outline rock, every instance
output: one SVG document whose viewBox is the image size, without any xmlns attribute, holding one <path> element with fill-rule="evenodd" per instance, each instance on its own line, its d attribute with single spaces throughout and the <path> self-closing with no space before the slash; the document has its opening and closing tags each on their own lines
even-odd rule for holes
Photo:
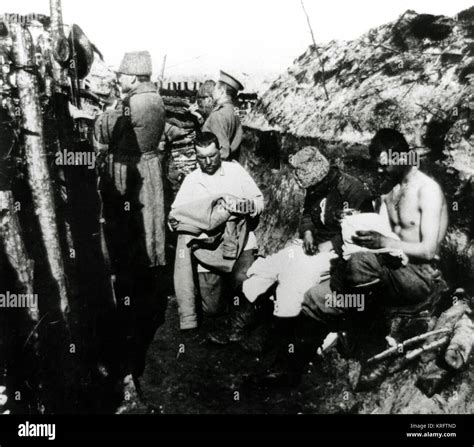
<svg viewBox="0 0 474 447">
<path fill-rule="evenodd" d="M 431 362 L 425 371 L 423 375 L 418 378 L 416 385 L 425 395 L 431 398 L 436 394 L 440 392 L 449 382 L 452 378 L 453 374 L 437 365 L 435 362 Z"/>
</svg>

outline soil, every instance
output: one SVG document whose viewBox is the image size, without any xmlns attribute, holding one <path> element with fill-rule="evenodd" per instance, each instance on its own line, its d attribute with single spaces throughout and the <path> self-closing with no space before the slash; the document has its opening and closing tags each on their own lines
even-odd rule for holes
<svg viewBox="0 0 474 447">
<path fill-rule="evenodd" d="M 143 395 L 140 399 L 131 381 L 126 387 L 125 398 L 117 413 L 126 414 L 141 414 L 145 413 L 166 414 L 350 414 L 354 413 L 373 414 L 395 413 L 400 414 L 470 414 L 474 409 L 473 391 L 468 385 L 474 378 L 472 369 L 459 373 L 442 391 L 431 398 L 426 397 L 415 385 L 417 377 L 416 368 L 420 366 L 416 364 L 401 372 L 388 377 L 381 386 L 367 392 L 354 392 L 348 379 L 359 369 L 357 360 L 343 358 L 336 348 L 332 348 L 322 357 L 316 357 L 297 388 L 286 388 L 272 391 L 249 389 L 244 386 L 244 376 L 260 371 L 271 364 L 275 353 L 270 349 L 265 355 L 251 355 L 236 345 L 217 347 L 206 341 L 206 332 L 220 323 L 208 319 L 198 331 L 185 333 L 179 331 L 176 301 L 171 299 L 167 311 L 166 322 L 157 332 L 148 352 L 145 372 L 139 381 Z M 377 335 L 378 342 L 383 342 L 381 335 Z"/>
<path fill-rule="evenodd" d="M 198 330 L 190 332 L 180 332 L 179 327 L 177 305 L 175 299 L 171 299 L 167 311 L 166 322 L 157 332 L 148 352 L 145 372 L 140 381 L 147 406 L 136 402 L 133 397 L 120 411 L 126 413 L 138 413 L 149 411 L 165 414 L 227 414 L 298 413 L 304 410 L 303 400 L 298 398 L 302 390 L 273 394 L 269 396 L 262 394 L 249 394 L 243 387 L 243 376 L 256 372 L 271 363 L 274 354 L 271 350 L 264 355 L 259 356 L 247 353 L 237 345 L 221 347 L 213 345 L 206 340 L 208 331 L 223 324 L 223 320 L 207 319 Z"/>
</svg>

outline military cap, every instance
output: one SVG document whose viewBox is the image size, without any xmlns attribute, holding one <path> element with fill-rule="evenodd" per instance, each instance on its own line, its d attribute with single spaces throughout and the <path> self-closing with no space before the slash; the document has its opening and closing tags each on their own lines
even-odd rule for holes
<svg viewBox="0 0 474 447">
<path fill-rule="evenodd" d="M 302 149 L 292 156 L 290 157 L 289 161 L 291 166 L 298 171 L 298 176 L 304 188 L 308 188 L 321 182 L 328 174 L 330 170 L 330 163 L 320 152 L 317 148 L 309 146 Z"/>
<path fill-rule="evenodd" d="M 225 72 L 221 70 L 220 72 L 220 76 L 219 81 L 224 83 L 235 89 L 238 92 L 244 90 L 244 88 L 243 84 L 236 79 L 236 78 Z"/>
<path fill-rule="evenodd" d="M 152 62 L 150 53 L 147 51 L 139 51 L 135 52 L 125 53 L 123 60 L 117 73 L 128 75 L 141 76 L 151 76 L 152 72 Z"/>
</svg>

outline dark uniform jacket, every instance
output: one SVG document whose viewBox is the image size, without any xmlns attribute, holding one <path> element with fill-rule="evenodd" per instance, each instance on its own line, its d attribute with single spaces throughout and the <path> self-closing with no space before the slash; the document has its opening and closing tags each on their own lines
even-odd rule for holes
<svg viewBox="0 0 474 447">
<path fill-rule="evenodd" d="M 206 121 L 202 129 L 202 132 L 210 132 L 216 135 L 219 140 L 222 158 L 226 160 L 233 157 L 231 156 L 238 151 L 243 138 L 243 129 L 239 117 L 236 115 L 234 106 L 231 102 L 227 102 L 215 108 Z"/>
<path fill-rule="evenodd" d="M 165 126 L 165 110 L 163 101 L 154 84 L 150 82 L 140 84 L 129 92 L 121 104 L 114 110 L 106 112 L 99 117 L 95 126 L 95 134 L 100 143 L 109 145 L 106 168 L 102 176 L 101 188 L 104 200 L 104 213 L 107 224 L 106 231 L 112 259 L 118 265 L 117 270 L 128 270 L 130 265 L 139 265 L 154 267 L 166 264 L 165 247 L 165 220 L 164 197 L 161 162 L 159 158 L 158 148 Z M 124 210 L 124 202 L 130 203 L 130 210 Z"/>
<path fill-rule="evenodd" d="M 300 234 L 302 238 L 307 230 L 312 231 L 316 244 L 326 242 L 331 240 L 336 250 L 340 249 L 342 242 L 340 234 L 341 230 L 339 219 L 341 211 L 348 208 L 359 210 L 365 212 L 369 212 L 373 211 L 372 198 L 370 191 L 361 181 L 341 171 L 336 167 L 331 167 L 330 171 L 326 180 L 322 183 L 311 187 L 307 189 L 303 214 L 300 225 Z"/>
<path fill-rule="evenodd" d="M 116 155 L 134 155 L 139 156 L 144 153 L 157 151 L 165 126 L 165 107 L 162 99 L 153 83 L 146 82 L 140 84 L 129 92 L 123 101 L 119 103 L 115 110 L 108 111 L 101 115 L 96 123 L 96 137 L 100 143 L 109 144 L 109 150 Z"/>
</svg>

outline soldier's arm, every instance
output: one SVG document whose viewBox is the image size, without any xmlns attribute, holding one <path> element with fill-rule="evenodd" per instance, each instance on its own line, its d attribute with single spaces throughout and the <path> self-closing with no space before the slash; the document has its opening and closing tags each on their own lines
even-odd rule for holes
<svg viewBox="0 0 474 447">
<path fill-rule="evenodd" d="M 300 222 L 299 230 L 301 239 L 303 238 L 306 232 L 311 232 L 313 235 L 316 231 L 316 228 L 314 224 L 312 216 L 311 211 L 313 207 L 312 202 L 308 194 L 305 199 L 303 213 Z"/>
<path fill-rule="evenodd" d="M 94 145 L 100 152 L 104 152 L 108 150 L 108 147 L 116 130 L 116 126 L 119 127 L 123 114 L 123 107 L 121 101 L 112 107 L 107 109 L 96 117 L 94 124 Z"/>
</svg>

